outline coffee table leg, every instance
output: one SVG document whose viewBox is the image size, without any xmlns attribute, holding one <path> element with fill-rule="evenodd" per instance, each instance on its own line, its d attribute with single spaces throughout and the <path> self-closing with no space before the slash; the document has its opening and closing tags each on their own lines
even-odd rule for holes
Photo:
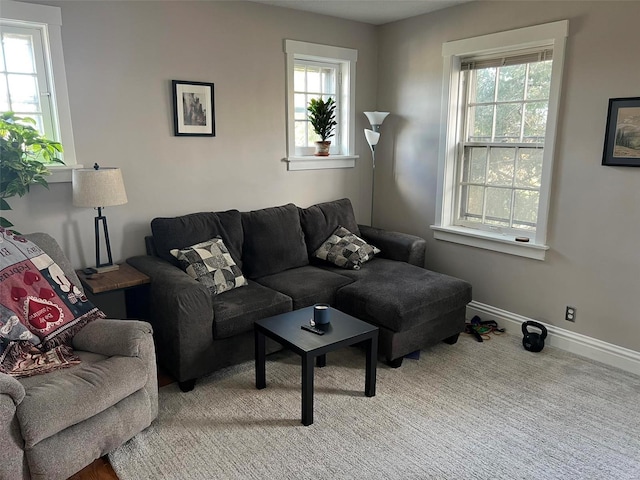
<svg viewBox="0 0 640 480">
<path fill-rule="evenodd" d="M 376 388 L 377 353 L 378 340 L 377 333 L 367 342 L 366 353 L 366 369 L 365 390 L 365 394 L 367 397 L 371 397 L 375 396 Z"/>
<path fill-rule="evenodd" d="M 304 354 L 302 356 L 302 424 L 306 426 L 313 424 L 313 407 L 314 385 L 314 357 Z"/>
<path fill-rule="evenodd" d="M 326 366 L 326 354 L 322 354 L 324 355 L 318 355 L 316 358 L 316 367 L 321 368 Z"/>
<path fill-rule="evenodd" d="M 257 330 L 254 326 L 255 350 L 255 365 L 256 387 L 258 389 L 262 389 L 266 387 L 266 356 L 265 335 Z"/>
</svg>

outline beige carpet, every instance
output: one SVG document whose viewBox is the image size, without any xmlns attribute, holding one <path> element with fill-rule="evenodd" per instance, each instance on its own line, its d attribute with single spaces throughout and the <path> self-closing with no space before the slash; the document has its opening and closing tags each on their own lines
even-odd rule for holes
<svg viewBox="0 0 640 480">
<path fill-rule="evenodd" d="M 379 363 L 376 398 L 364 397 L 364 353 L 352 347 L 328 355 L 328 367 L 316 370 L 314 424 L 306 428 L 300 424 L 300 365 L 298 356 L 282 352 L 267 358 L 267 389 L 255 390 L 253 363 L 246 363 L 200 380 L 194 391 L 183 395 L 175 384 L 160 388 L 160 417 L 149 429 L 109 455 L 120 480 L 165 479 L 550 479 L 640 479 L 640 377 L 548 347 L 538 354 L 527 352 L 521 347 L 521 336 L 502 335 L 480 344 L 465 334 L 455 346 L 442 344 L 423 351 L 419 361 L 407 359 L 397 371 Z"/>
</svg>

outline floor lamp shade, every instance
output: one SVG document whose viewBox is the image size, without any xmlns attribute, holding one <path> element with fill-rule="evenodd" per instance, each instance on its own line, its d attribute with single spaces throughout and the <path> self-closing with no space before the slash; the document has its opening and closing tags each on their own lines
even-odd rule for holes
<svg viewBox="0 0 640 480">
<path fill-rule="evenodd" d="M 365 129 L 364 131 L 366 139 L 368 143 L 372 150 L 374 150 L 376 145 L 378 144 L 380 137 L 380 133 L 369 129 Z"/>
<path fill-rule="evenodd" d="M 120 168 L 100 168 L 96 163 L 92 169 L 74 169 L 72 175 L 73 205 L 77 207 L 88 207 L 97 209 L 98 213 L 95 219 L 96 266 L 93 270 L 101 272 L 118 269 L 118 265 L 113 265 L 106 217 L 102 213 L 102 207 L 121 205 L 127 203 L 127 197 Z M 101 263 L 100 252 L 100 223 L 102 223 L 108 259 L 106 263 Z"/>
<path fill-rule="evenodd" d="M 389 112 L 384 112 L 375 111 L 371 112 L 363 112 L 368 119 L 374 130 L 374 131 L 378 131 L 380 125 L 384 122 L 385 118 L 389 115 Z"/>
</svg>

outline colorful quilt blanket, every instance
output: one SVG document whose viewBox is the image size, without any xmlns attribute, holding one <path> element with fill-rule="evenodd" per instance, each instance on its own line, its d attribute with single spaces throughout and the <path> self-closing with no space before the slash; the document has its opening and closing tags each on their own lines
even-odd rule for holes
<svg viewBox="0 0 640 480">
<path fill-rule="evenodd" d="M 0 228 L 0 372 L 17 377 L 29 376 L 80 363 L 80 359 L 72 351 L 71 344 L 73 336 L 87 323 L 97 318 L 105 318 L 104 314 L 89 301 L 81 290 L 68 279 L 62 270 L 45 252 L 32 242 L 8 230 Z"/>
</svg>

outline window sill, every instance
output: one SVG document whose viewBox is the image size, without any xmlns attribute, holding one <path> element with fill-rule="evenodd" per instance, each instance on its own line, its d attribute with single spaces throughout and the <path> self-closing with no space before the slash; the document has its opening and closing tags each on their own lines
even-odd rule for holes
<svg viewBox="0 0 640 480">
<path fill-rule="evenodd" d="M 291 156 L 284 159 L 288 164 L 287 170 L 291 171 L 327 169 L 344 168 L 351 168 L 355 167 L 355 160 L 359 158 L 359 155 L 330 155 L 326 157 L 312 156 Z"/>
<path fill-rule="evenodd" d="M 49 183 L 68 183 L 72 181 L 72 170 L 84 167 L 81 165 L 73 165 L 71 166 L 56 166 L 48 167 L 51 172 L 51 175 L 45 176 L 45 180 Z"/>
<path fill-rule="evenodd" d="M 550 246 L 528 242 L 519 242 L 515 241 L 514 237 L 505 235 L 456 226 L 439 226 L 433 225 L 430 227 L 434 232 L 434 239 L 456 243 L 489 250 L 528 258 L 538 260 L 544 260 L 546 252 Z"/>
</svg>

